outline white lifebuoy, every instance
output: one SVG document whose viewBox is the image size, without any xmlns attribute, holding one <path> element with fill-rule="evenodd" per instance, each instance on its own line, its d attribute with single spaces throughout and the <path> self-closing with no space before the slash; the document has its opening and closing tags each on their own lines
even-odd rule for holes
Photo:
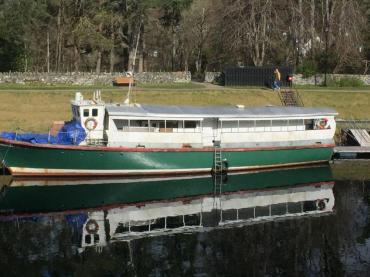
<svg viewBox="0 0 370 277">
<path fill-rule="evenodd" d="M 90 234 L 95 234 L 97 233 L 99 229 L 99 225 L 98 224 L 95 220 L 91 219 L 86 223 L 86 228 L 85 226 L 86 231 Z"/>
<path fill-rule="evenodd" d="M 328 120 L 327 118 L 323 118 L 319 120 L 318 120 L 316 124 L 318 130 L 319 129 L 328 129 Z"/>
<path fill-rule="evenodd" d="M 317 209 L 321 211 L 325 209 L 326 208 L 326 204 L 324 200 L 318 200 L 317 199 L 316 204 Z"/>
<path fill-rule="evenodd" d="M 97 121 L 93 118 L 87 118 L 84 123 L 84 125 L 87 130 L 91 131 L 95 129 L 96 129 L 97 125 Z"/>
</svg>

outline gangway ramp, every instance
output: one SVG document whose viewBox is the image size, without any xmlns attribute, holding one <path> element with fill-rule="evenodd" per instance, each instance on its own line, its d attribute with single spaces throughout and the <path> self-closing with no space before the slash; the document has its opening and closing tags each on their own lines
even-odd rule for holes
<svg viewBox="0 0 370 277">
<path fill-rule="evenodd" d="M 282 90 L 284 91 L 279 91 L 278 94 L 281 102 L 283 106 L 294 106 L 303 107 L 304 105 L 299 93 L 298 93 L 297 89 L 296 91 L 290 90 Z"/>
<path fill-rule="evenodd" d="M 369 147 L 370 147 L 370 136 L 366 129 L 350 129 L 350 131 L 359 144 L 360 146 Z"/>
</svg>

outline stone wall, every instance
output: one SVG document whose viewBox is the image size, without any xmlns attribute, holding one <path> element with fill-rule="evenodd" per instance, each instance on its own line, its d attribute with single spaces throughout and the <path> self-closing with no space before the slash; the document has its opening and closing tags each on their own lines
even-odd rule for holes
<svg viewBox="0 0 370 277">
<path fill-rule="evenodd" d="M 85 85 L 111 85 L 115 77 L 120 76 L 124 76 L 124 73 L 103 73 L 99 74 L 79 72 L 80 73 L 38 73 L 4 72 L 0 73 L 0 83 L 13 83 L 22 84 L 33 83 L 56 84 Z M 138 83 L 189 83 L 191 80 L 191 72 L 144 72 L 135 74 L 135 81 Z"/>
<path fill-rule="evenodd" d="M 313 76 L 307 78 L 303 78 L 302 74 L 294 74 L 294 78 L 293 80 L 294 84 L 299 85 L 319 85 L 323 83 L 324 79 L 324 74 L 317 74 Z M 360 80 L 366 85 L 370 85 L 370 75 L 358 75 L 338 74 L 327 74 L 327 79 L 333 79 L 331 78 L 340 79 L 344 77 L 355 78 Z"/>
<path fill-rule="evenodd" d="M 222 73 L 220 72 L 205 72 L 205 77 L 204 82 L 209 83 L 217 83 L 217 82 L 220 78 Z"/>
<path fill-rule="evenodd" d="M 293 76 L 293 80 L 294 84 L 299 85 L 319 85 L 323 83 L 324 79 L 324 74 L 317 74 L 308 78 L 303 78 L 302 74 L 294 74 Z M 339 79 L 344 77 L 355 78 L 356 78 L 360 80 L 366 85 L 370 85 L 370 75 L 356 75 L 336 74 L 327 74 L 327 79 L 334 78 Z M 217 83 L 221 75 L 221 72 L 206 72 L 205 75 L 205 82 L 210 83 Z"/>
</svg>

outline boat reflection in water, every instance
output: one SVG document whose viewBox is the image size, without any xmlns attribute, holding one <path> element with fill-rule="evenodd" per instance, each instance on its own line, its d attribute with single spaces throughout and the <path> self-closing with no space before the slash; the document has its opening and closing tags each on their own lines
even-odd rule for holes
<svg viewBox="0 0 370 277">
<path fill-rule="evenodd" d="M 31 218 L 41 220 L 63 217 L 68 226 L 78 235 L 79 250 L 94 246 L 103 246 L 116 241 L 128 241 L 150 236 L 160 236 L 177 233 L 208 231 L 221 228 L 231 228 L 268 221 L 309 216 L 327 215 L 333 212 L 334 202 L 333 188 L 334 184 L 329 167 L 325 166 L 295 168 L 234 174 L 226 176 L 198 176 L 190 178 L 140 179 L 79 180 L 13 180 L 6 190 L 0 201 L 1 221 L 10 221 Z"/>
</svg>

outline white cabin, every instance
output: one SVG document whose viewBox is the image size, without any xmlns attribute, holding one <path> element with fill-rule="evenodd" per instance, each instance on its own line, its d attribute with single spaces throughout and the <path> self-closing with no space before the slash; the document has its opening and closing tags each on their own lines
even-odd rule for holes
<svg viewBox="0 0 370 277">
<path fill-rule="evenodd" d="M 104 137 L 104 132 L 105 128 L 104 124 L 105 112 L 105 103 L 101 100 L 101 96 L 100 91 L 96 91 L 94 94 L 93 100 L 84 100 L 81 93 L 77 92 L 75 96 L 75 99 L 71 101 L 73 117 L 74 120 L 81 123 L 82 127 L 85 129 L 87 136 L 83 144 L 89 144 L 92 142 L 98 141 L 102 142 Z"/>
<path fill-rule="evenodd" d="M 285 146 L 295 146 L 321 144 L 332 144 L 336 126 L 335 118 L 337 114 L 334 110 L 326 108 L 278 107 L 245 108 L 241 105 L 233 107 L 205 107 L 173 106 L 106 104 L 100 100 L 100 94 L 94 96 L 93 100 L 83 100 L 81 94 L 76 94 L 76 98 L 72 103 L 72 108 L 75 119 L 81 122 L 87 133 L 86 144 L 98 143 L 113 147 L 170 148 L 195 148 L 212 147 L 215 141 L 221 142 L 221 147 L 228 148 Z"/>
</svg>

